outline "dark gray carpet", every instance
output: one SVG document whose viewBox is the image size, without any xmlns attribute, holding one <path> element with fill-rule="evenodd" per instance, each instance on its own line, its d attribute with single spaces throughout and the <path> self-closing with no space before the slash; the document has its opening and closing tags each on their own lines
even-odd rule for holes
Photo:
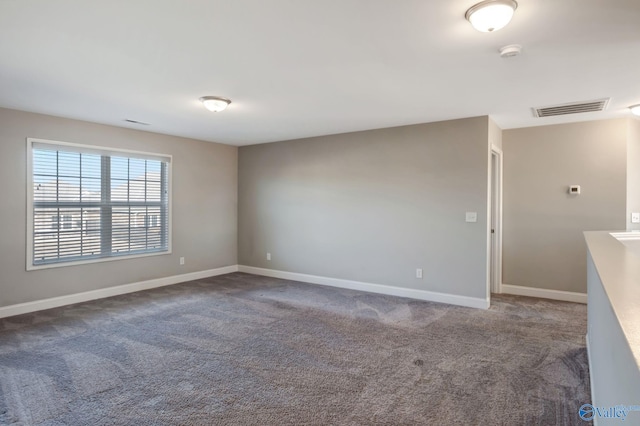
<svg viewBox="0 0 640 426">
<path fill-rule="evenodd" d="M 491 309 L 487 311 L 324 287 L 239 273 L 222 276 L 0 320 L 0 423 L 35 425 L 188 425 L 375 424 L 546 425 L 579 424 L 578 407 L 590 401 L 589 377 L 584 338 L 586 331 L 586 305 L 511 296 L 495 296 Z"/>
</svg>

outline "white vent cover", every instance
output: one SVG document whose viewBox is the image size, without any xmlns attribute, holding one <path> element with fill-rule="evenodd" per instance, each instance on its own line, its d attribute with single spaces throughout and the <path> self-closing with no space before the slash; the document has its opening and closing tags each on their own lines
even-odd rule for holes
<svg viewBox="0 0 640 426">
<path fill-rule="evenodd" d="M 584 102 L 574 103 L 543 107 L 533 108 L 533 113 L 535 117 L 546 117 L 571 114 L 602 111 L 606 109 L 609 103 L 610 97 L 597 100 Z"/>
</svg>

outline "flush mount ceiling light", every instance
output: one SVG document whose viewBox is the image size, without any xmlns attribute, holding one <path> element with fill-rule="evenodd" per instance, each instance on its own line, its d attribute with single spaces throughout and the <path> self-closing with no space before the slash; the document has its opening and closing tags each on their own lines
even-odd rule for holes
<svg viewBox="0 0 640 426">
<path fill-rule="evenodd" d="M 640 104 L 636 105 L 634 105 L 629 107 L 630 111 L 631 109 L 632 114 L 637 115 L 635 116 L 640 116 Z"/>
<path fill-rule="evenodd" d="M 213 112 L 220 112 L 224 110 L 231 102 L 231 100 L 222 97 L 214 96 L 204 96 L 199 99 L 207 109 Z"/>
<path fill-rule="evenodd" d="M 517 7 L 517 2 L 513 0 L 485 0 L 473 6 L 466 12 L 465 17 L 472 25 L 476 30 L 483 32 L 491 32 L 499 30 L 508 24 L 512 18 L 515 10 Z"/>
</svg>

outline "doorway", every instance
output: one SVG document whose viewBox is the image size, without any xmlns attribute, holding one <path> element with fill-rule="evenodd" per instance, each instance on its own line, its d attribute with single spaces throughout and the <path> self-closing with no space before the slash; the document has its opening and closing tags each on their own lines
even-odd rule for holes
<svg viewBox="0 0 640 426">
<path fill-rule="evenodd" d="M 489 274 L 490 292 L 498 294 L 502 292 L 502 209 L 503 173 L 503 153 L 498 147 L 491 145 L 490 184 L 490 251 Z"/>
</svg>

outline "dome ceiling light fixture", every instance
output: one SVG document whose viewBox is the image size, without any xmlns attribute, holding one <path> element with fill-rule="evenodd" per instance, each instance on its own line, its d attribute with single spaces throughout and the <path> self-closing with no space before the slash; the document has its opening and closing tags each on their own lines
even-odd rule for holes
<svg viewBox="0 0 640 426">
<path fill-rule="evenodd" d="M 227 107 L 232 101 L 229 99 L 217 96 L 204 96 L 199 99 L 207 109 L 213 112 L 220 112 L 227 108 Z"/>
<path fill-rule="evenodd" d="M 476 30 L 483 32 L 494 32 L 506 26 L 511 20 L 518 5 L 515 0 L 486 0 L 476 4 L 467 10 L 465 17 Z"/>
<path fill-rule="evenodd" d="M 636 116 L 640 116 L 640 104 L 636 105 L 633 105 L 629 107 L 629 108 L 634 115 Z"/>
</svg>

